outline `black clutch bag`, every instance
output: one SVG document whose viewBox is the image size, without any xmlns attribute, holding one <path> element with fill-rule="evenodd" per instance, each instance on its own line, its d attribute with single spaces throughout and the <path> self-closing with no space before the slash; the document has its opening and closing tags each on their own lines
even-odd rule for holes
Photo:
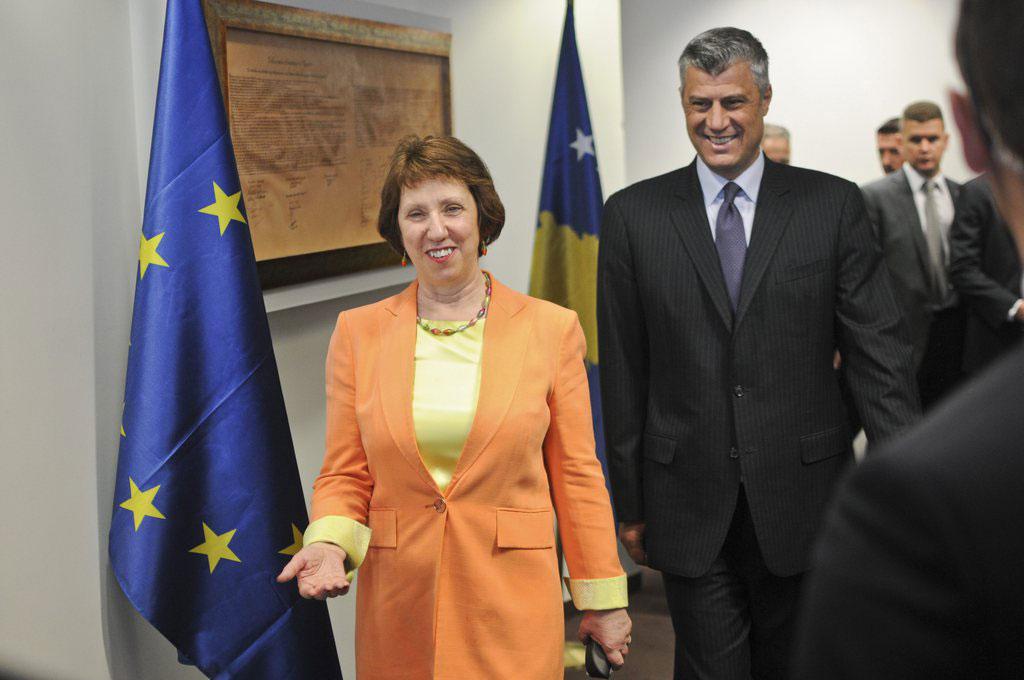
<svg viewBox="0 0 1024 680">
<path fill-rule="evenodd" d="M 585 668 L 589 678 L 601 678 L 606 679 L 611 677 L 613 671 L 611 665 L 606 656 L 601 646 L 595 640 L 591 639 L 586 643 L 585 663 Z"/>
</svg>

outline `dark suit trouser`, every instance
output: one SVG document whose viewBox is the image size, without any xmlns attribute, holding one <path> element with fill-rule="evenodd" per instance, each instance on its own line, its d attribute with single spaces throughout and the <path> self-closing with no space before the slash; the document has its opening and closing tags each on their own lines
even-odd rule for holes
<svg viewBox="0 0 1024 680">
<path fill-rule="evenodd" d="M 965 306 L 961 304 L 936 311 L 931 321 L 925 352 L 917 374 L 917 378 L 922 407 L 926 410 L 933 406 L 958 385 L 963 379 L 963 357 L 967 315 Z"/>
<path fill-rule="evenodd" d="M 771 574 L 765 564 L 758 544 L 743 487 L 722 551 L 705 575 L 693 579 L 663 572 L 668 604 L 676 637 L 674 679 L 679 680 L 784 680 L 789 677 L 788 668 L 797 602 L 802 576 L 780 577 Z"/>
</svg>

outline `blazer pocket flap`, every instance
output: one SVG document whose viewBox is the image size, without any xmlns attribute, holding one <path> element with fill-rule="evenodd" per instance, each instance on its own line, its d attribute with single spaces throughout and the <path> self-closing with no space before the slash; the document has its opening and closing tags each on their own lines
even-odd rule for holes
<svg viewBox="0 0 1024 680">
<path fill-rule="evenodd" d="M 370 509 L 368 515 L 368 523 L 371 533 L 369 547 L 397 549 L 397 513 L 395 509 Z"/>
<path fill-rule="evenodd" d="M 830 260 L 826 258 L 804 263 L 787 266 L 779 270 L 775 277 L 776 282 L 783 282 L 795 280 L 811 276 L 826 271 L 829 265 Z"/>
<path fill-rule="evenodd" d="M 830 458 L 849 451 L 852 447 L 852 443 L 845 427 L 841 425 L 821 432 L 811 434 L 800 437 L 801 458 L 803 462 L 809 464 Z"/>
<path fill-rule="evenodd" d="M 677 446 L 677 440 L 669 437 L 647 433 L 645 433 L 643 439 L 643 454 L 645 458 L 664 464 L 670 464 L 674 457 Z"/>
<path fill-rule="evenodd" d="M 498 548 L 513 549 L 541 549 L 554 547 L 554 521 L 552 509 L 527 510 L 519 509 L 504 509 L 498 508 L 497 513 L 496 544 Z"/>
</svg>

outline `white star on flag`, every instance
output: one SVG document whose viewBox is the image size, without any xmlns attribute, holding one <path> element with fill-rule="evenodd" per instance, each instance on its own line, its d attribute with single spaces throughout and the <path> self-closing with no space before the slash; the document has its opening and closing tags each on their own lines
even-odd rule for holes
<svg viewBox="0 0 1024 680">
<path fill-rule="evenodd" d="M 586 154 L 596 157 L 593 142 L 593 135 L 585 135 L 580 128 L 576 128 L 576 141 L 568 145 L 577 151 L 577 161 L 582 160 Z"/>
</svg>

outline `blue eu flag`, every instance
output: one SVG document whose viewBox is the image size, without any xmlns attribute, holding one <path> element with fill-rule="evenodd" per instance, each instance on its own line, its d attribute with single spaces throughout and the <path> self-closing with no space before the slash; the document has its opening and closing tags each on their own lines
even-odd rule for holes
<svg viewBox="0 0 1024 680">
<path fill-rule="evenodd" d="M 598 457 L 607 476 L 598 371 L 599 359 L 596 314 L 596 287 L 599 232 L 603 201 L 593 136 L 574 31 L 573 7 L 571 0 L 567 7 L 550 121 L 537 230 L 535 236 L 530 285 L 530 294 L 576 310 L 587 340 L 586 364 L 590 390 Z"/>
<path fill-rule="evenodd" d="M 213 678 L 336 679 L 342 678 L 327 612 L 323 602 L 301 600 L 293 583 L 278 585 L 274 577 L 301 546 L 301 533 L 308 522 L 226 120 L 200 0 L 168 0 L 167 11 L 133 315 L 109 551 L 114 572 L 129 601 L 179 650 L 179 656 Z"/>
</svg>

